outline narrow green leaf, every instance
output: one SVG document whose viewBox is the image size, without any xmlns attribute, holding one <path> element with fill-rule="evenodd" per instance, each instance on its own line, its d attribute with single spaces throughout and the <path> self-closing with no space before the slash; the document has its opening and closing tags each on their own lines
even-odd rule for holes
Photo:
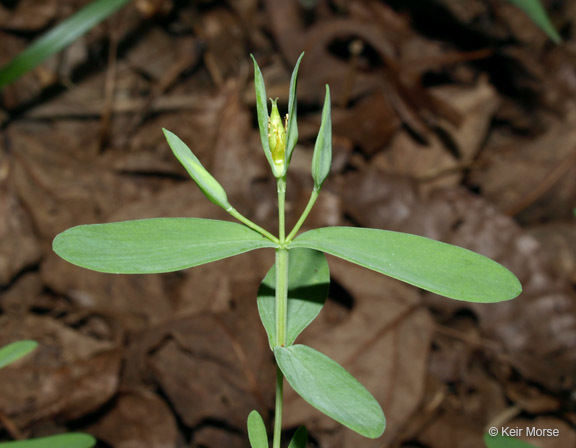
<svg viewBox="0 0 576 448">
<path fill-rule="evenodd" d="M 64 434 L 28 440 L 7 442 L 0 443 L 0 448 L 91 448 L 96 444 L 96 440 L 91 435 L 80 433 L 70 433 L 68 434 Z"/>
<path fill-rule="evenodd" d="M 274 352 L 277 363 L 292 388 L 310 404 L 325 414 L 342 424 L 362 435 L 369 438 L 376 438 L 382 435 L 385 428 L 385 418 L 381 407 L 371 394 L 349 373 L 340 365 L 325 355 L 307 346 L 301 345 L 294 345 L 289 347 L 276 347 Z"/>
<path fill-rule="evenodd" d="M 304 426 L 300 426 L 295 433 L 290 443 L 288 448 L 306 448 L 307 443 L 308 439 L 308 433 L 305 427 Z"/>
<path fill-rule="evenodd" d="M 545 9 L 539 0 L 508 0 L 513 4 L 526 13 L 531 19 L 537 25 L 546 33 L 551 40 L 557 44 L 560 44 L 562 40 L 556 29 L 551 22 L 549 17 Z"/>
<path fill-rule="evenodd" d="M 182 140 L 173 133 L 163 128 L 164 134 L 174 154 L 209 200 L 215 204 L 229 211 L 232 207 L 228 201 L 226 192 L 220 184 L 203 166 L 199 160 Z"/>
<path fill-rule="evenodd" d="M 535 446 L 516 438 L 505 436 L 499 435 L 492 436 L 487 433 L 484 436 L 484 441 L 487 448 L 536 448 Z"/>
<path fill-rule="evenodd" d="M 329 173 L 332 160 L 332 140 L 331 117 L 330 94 L 329 86 L 326 84 L 326 92 L 322 115 L 320 130 L 317 137 L 314 150 L 311 170 L 315 189 L 319 190 Z"/>
<path fill-rule="evenodd" d="M 0 69 L 0 89 L 34 68 L 48 58 L 71 44 L 81 36 L 131 0 L 96 0 L 91 3 L 46 33 L 19 54 L 10 62 Z"/>
<path fill-rule="evenodd" d="M 289 248 L 305 247 L 322 251 L 424 289 L 453 299 L 474 302 L 498 302 L 513 299 L 521 293 L 522 289 L 520 282 L 511 272 L 493 260 L 463 248 L 419 236 L 403 233 L 374 229 L 343 227 L 330 227 L 308 231 L 299 236 L 290 244 Z"/>
<path fill-rule="evenodd" d="M 287 139 L 286 156 L 286 160 L 284 174 L 288 168 L 292 155 L 294 149 L 297 143 L 298 139 L 297 112 L 297 82 L 299 66 L 304 55 L 304 51 L 298 59 L 292 73 L 290 85 L 288 107 Z"/>
<path fill-rule="evenodd" d="M 316 317 L 322 309 L 328 294 L 330 279 L 329 266 L 323 253 L 308 249 L 296 249 L 289 252 L 287 328 L 286 333 L 287 345 L 292 345 L 297 337 Z M 276 272 L 275 265 L 273 265 L 260 285 L 257 301 L 260 317 L 268 335 L 271 349 L 276 345 L 275 304 L 275 276 Z"/>
<path fill-rule="evenodd" d="M 257 411 L 254 410 L 249 414 L 247 422 L 248 432 L 251 448 L 267 448 L 269 447 L 267 435 L 265 425 L 261 416 Z"/>
<path fill-rule="evenodd" d="M 23 357 L 32 351 L 36 348 L 38 344 L 36 341 L 28 340 L 24 340 L 11 343 L 5 346 L 0 349 L 0 369 Z"/>
<path fill-rule="evenodd" d="M 58 235 L 53 241 L 53 249 L 60 256 L 71 263 L 92 270 L 109 273 L 137 274 L 171 272 L 211 262 L 256 249 L 268 247 L 277 247 L 274 243 L 244 225 L 231 222 L 196 218 L 157 218 L 104 224 L 84 225 L 71 228 Z"/>
<path fill-rule="evenodd" d="M 275 176 L 278 177 L 283 173 L 279 172 L 273 160 L 269 143 L 268 136 L 269 115 L 267 105 L 267 99 L 265 85 L 262 73 L 253 55 L 251 55 L 254 64 L 255 84 L 257 115 L 262 147 L 266 157 Z"/>
</svg>

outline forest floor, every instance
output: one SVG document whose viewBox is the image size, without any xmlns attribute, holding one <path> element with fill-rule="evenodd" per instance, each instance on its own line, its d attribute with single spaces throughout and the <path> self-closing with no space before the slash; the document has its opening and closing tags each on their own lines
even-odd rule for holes
<svg viewBox="0 0 576 448">
<path fill-rule="evenodd" d="M 257 251 L 177 273 L 142 276 L 117 276 L 86 271 L 60 260 L 51 250 L 52 238 L 67 228 L 82 224 L 167 216 L 230 218 L 205 198 L 173 156 L 160 130 L 166 127 L 181 137 L 228 191 L 233 206 L 269 230 L 277 228 L 275 183 L 259 144 L 250 52 L 262 69 L 268 93 L 285 111 L 291 68 L 304 50 L 298 85 L 299 141 L 288 178 L 288 228 L 306 205 L 312 186 L 310 167 L 326 83 L 332 91 L 333 168 L 305 228 L 350 225 L 409 232 L 460 245 L 493 258 L 515 272 L 525 292 L 513 301 L 481 306 L 442 298 L 332 257 L 330 298 L 320 316 L 298 340 L 328 354 L 347 368 L 376 396 L 387 417 L 387 430 L 379 440 L 364 439 L 319 413 L 287 389 L 285 420 L 286 434 L 306 423 L 315 447 L 482 448 L 482 435 L 489 426 L 558 428 L 559 437 L 524 438 L 539 448 L 576 447 L 576 41 L 569 39 L 576 26 L 576 2 L 546 1 L 553 21 L 566 40 L 557 46 L 509 2 L 473 0 L 398 1 L 344 0 L 303 1 L 135 1 L 44 65 L 3 90 L 0 115 L 0 345 L 26 337 L 40 341 L 40 348 L 20 363 L 0 371 L 0 419 L 2 440 L 76 430 L 94 434 L 103 448 L 247 447 L 245 423 L 249 411 L 257 408 L 271 425 L 275 367 L 254 301 L 259 284 L 274 260 L 272 251 Z M 0 2 L 0 65 L 6 63 L 34 38 L 88 2 L 78 0 L 12 1 Z"/>
</svg>

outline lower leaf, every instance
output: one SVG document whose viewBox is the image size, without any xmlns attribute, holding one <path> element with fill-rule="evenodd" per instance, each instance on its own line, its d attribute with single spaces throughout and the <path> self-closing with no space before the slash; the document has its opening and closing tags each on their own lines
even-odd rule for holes
<svg viewBox="0 0 576 448">
<path fill-rule="evenodd" d="M 248 432 L 251 448 L 267 448 L 269 447 L 267 435 L 265 425 L 261 416 L 257 411 L 253 410 L 248 417 L 247 424 Z"/>
<path fill-rule="evenodd" d="M 295 345 L 288 347 L 276 347 L 274 351 L 277 363 L 289 383 L 296 392 L 310 404 L 325 414 L 363 436 L 370 438 L 377 438 L 384 432 L 386 420 L 381 407 L 368 390 L 340 365 L 325 355 L 305 345 Z"/>
</svg>

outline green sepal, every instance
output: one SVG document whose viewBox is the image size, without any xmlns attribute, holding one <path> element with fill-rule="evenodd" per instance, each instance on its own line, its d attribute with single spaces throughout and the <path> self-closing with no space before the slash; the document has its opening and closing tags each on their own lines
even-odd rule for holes
<svg viewBox="0 0 576 448">
<path fill-rule="evenodd" d="M 287 319 L 286 338 L 286 345 L 292 345 L 297 337 L 316 317 L 324 305 L 328 294 L 330 279 L 329 267 L 325 255 L 321 252 L 308 249 L 289 250 Z M 257 303 L 260 317 L 268 336 L 271 349 L 276 345 L 276 314 L 275 292 L 276 270 L 274 264 L 270 269 L 262 282 L 258 291 Z"/>
<path fill-rule="evenodd" d="M 292 154 L 298 140 L 297 111 L 297 82 L 299 66 L 304 55 L 304 51 L 298 59 L 294 68 L 291 76 L 288 106 L 288 119 L 286 129 L 287 134 L 286 155 L 286 160 L 283 175 L 285 175 L 291 160 Z"/>
<path fill-rule="evenodd" d="M 373 229 L 346 227 L 329 227 L 312 230 L 301 234 L 288 245 L 289 249 L 305 247 L 321 251 L 446 297 L 463 301 L 489 303 L 511 300 L 522 292 L 522 286 L 514 274 L 493 260 L 466 249 L 412 234 Z"/>
<path fill-rule="evenodd" d="M 326 84 L 326 94 L 322 113 L 321 126 L 316 141 L 313 155 L 311 171 L 314 182 L 314 186 L 315 190 L 319 190 L 329 173 L 332 160 L 332 140 L 331 117 L 330 94 L 329 86 Z"/>
<path fill-rule="evenodd" d="M 293 389 L 305 400 L 314 407 L 330 417 L 361 435 L 370 438 L 380 437 L 384 431 L 386 422 L 382 409 L 370 392 L 339 364 L 325 355 L 305 345 L 294 345 L 289 347 L 275 347 L 274 352 L 277 363 L 282 372 Z"/>
<path fill-rule="evenodd" d="M 267 99 L 265 85 L 262 73 L 253 55 L 251 55 L 254 65 L 254 75 L 257 115 L 261 140 L 261 144 L 272 171 L 276 178 L 282 177 L 283 167 L 278 167 L 274 162 L 272 156 L 268 138 L 269 115 L 267 105 Z"/>
<path fill-rule="evenodd" d="M 268 448 L 269 446 L 266 429 L 264 422 L 260 414 L 254 409 L 249 415 L 247 421 L 248 434 L 251 448 Z"/>
<path fill-rule="evenodd" d="M 226 192 L 220 184 L 203 166 L 199 160 L 185 143 L 176 135 L 167 129 L 163 129 L 163 132 L 173 153 L 208 199 L 212 202 L 228 211 L 232 208 L 228 201 Z"/>
<path fill-rule="evenodd" d="M 307 443 L 308 439 L 308 433 L 305 427 L 304 426 L 300 426 L 294 434 L 288 448 L 306 448 Z"/>
<path fill-rule="evenodd" d="M 0 348 L 0 369 L 12 363 L 28 354 L 35 349 L 38 345 L 37 341 L 29 340 L 20 340 L 22 341 L 17 341 Z"/>
<path fill-rule="evenodd" d="M 110 223 L 76 226 L 57 235 L 53 242 L 53 249 L 59 256 L 73 264 L 89 269 L 101 272 L 123 274 L 139 274 L 171 272 L 215 261 L 256 249 L 277 246 L 276 244 L 244 225 L 232 222 L 197 218 L 157 218 Z"/>
<path fill-rule="evenodd" d="M 554 43 L 559 44 L 563 41 L 552 23 L 546 10 L 539 0 L 510 0 L 508 1 L 516 6 L 529 16 L 532 21 L 543 30 Z"/>
<path fill-rule="evenodd" d="M 6 442 L 0 443 L 0 448 L 91 448 L 96 444 L 96 440 L 92 436 L 82 433 L 70 433 L 68 434 L 64 434 L 27 440 Z"/>
</svg>

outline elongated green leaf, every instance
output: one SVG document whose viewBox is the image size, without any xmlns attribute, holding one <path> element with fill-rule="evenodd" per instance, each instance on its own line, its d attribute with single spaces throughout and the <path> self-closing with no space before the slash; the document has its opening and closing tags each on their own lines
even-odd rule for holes
<svg viewBox="0 0 576 448">
<path fill-rule="evenodd" d="M 292 155 L 294 149 L 297 143 L 298 139 L 297 112 L 297 82 L 299 66 L 304 55 L 303 52 L 298 59 L 293 71 L 291 78 L 289 94 L 288 109 L 287 136 L 286 159 L 284 174 L 288 168 Z"/>
<path fill-rule="evenodd" d="M 307 249 L 289 250 L 288 299 L 286 341 L 287 345 L 292 345 L 297 337 L 316 317 L 321 310 L 328 295 L 330 276 L 328 264 L 323 253 Z M 274 349 L 276 338 L 275 311 L 275 292 L 276 270 L 274 265 L 268 272 L 259 289 L 257 302 L 260 316 L 269 338 L 270 347 Z"/>
<path fill-rule="evenodd" d="M 248 432 L 251 448 L 267 448 L 269 447 L 267 435 L 265 425 L 262 418 L 258 412 L 254 410 L 249 414 L 247 422 Z"/>
<path fill-rule="evenodd" d="M 96 440 L 91 435 L 80 433 L 71 433 L 69 434 L 65 434 L 28 440 L 7 442 L 0 443 L 0 448 L 91 448 L 96 444 Z"/>
<path fill-rule="evenodd" d="M 326 84 L 326 92 L 322 115 L 322 119 L 320 129 L 316 140 L 313 157 L 311 170 L 315 189 L 319 190 L 329 173 L 332 160 L 332 140 L 331 117 L 330 94 L 329 86 Z"/>
<path fill-rule="evenodd" d="M 295 433 L 290 443 L 288 448 L 306 448 L 307 443 L 308 439 L 308 433 L 305 427 L 304 426 L 300 426 Z"/>
<path fill-rule="evenodd" d="M 535 23 L 545 32 L 552 41 L 558 44 L 561 43 L 561 38 L 557 31 L 551 22 L 549 17 L 545 9 L 539 0 L 508 0 L 513 4 L 526 13 L 532 20 Z"/>
<path fill-rule="evenodd" d="M 362 435 L 369 438 L 376 438 L 383 434 L 385 427 L 385 417 L 379 404 L 369 392 L 349 373 L 340 365 L 325 355 L 309 347 L 302 345 L 295 345 L 288 347 L 276 347 L 274 352 L 277 363 L 289 383 L 296 392 L 310 404 L 325 414 L 342 424 Z"/>
<path fill-rule="evenodd" d="M 497 302 L 513 299 L 521 293 L 522 289 L 518 279 L 508 270 L 491 259 L 462 248 L 415 235 L 374 229 L 343 227 L 328 227 L 309 231 L 299 236 L 290 244 L 288 248 L 306 247 L 322 251 L 424 289 L 453 299 L 474 302 Z"/>
<path fill-rule="evenodd" d="M 49 57 L 71 44 L 84 34 L 116 11 L 131 0 L 95 0 L 39 38 L 0 70 L 0 88 L 12 82 L 41 63 Z"/>
<path fill-rule="evenodd" d="M 5 346 L 0 349 L 0 369 L 23 357 L 32 351 L 36 348 L 38 344 L 36 341 L 28 340 L 24 340 L 11 343 Z"/>
<path fill-rule="evenodd" d="M 492 436 L 486 433 L 484 436 L 484 441 L 487 448 L 536 448 L 535 446 L 516 438 L 505 436 L 499 435 Z"/>
<path fill-rule="evenodd" d="M 59 256 L 72 263 L 85 268 L 108 273 L 138 274 L 168 272 L 184 269 L 218 260 L 259 248 L 276 247 L 274 243 L 252 230 L 240 224 L 224 221 L 194 218 L 157 218 L 104 224 L 84 225 L 71 228 L 58 235 L 53 242 L 53 249 Z"/>
<path fill-rule="evenodd" d="M 206 170 L 198 159 L 184 142 L 177 136 L 168 130 L 163 129 L 164 134 L 174 154 L 188 172 L 192 178 L 210 201 L 226 210 L 230 210 L 232 207 L 228 201 L 226 192 L 217 180 Z"/>
<path fill-rule="evenodd" d="M 268 131 L 269 117 L 267 105 L 267 98 L 264 80 L 260 69 L 253 55 L 251 55 L 254 64 L 256 104 L 258 121 L 262 147 L 275 177 L 279 177 L 282 173 L 278 171 L 277 167 L 273 160 L 268 138 Z"/>
</svg>

